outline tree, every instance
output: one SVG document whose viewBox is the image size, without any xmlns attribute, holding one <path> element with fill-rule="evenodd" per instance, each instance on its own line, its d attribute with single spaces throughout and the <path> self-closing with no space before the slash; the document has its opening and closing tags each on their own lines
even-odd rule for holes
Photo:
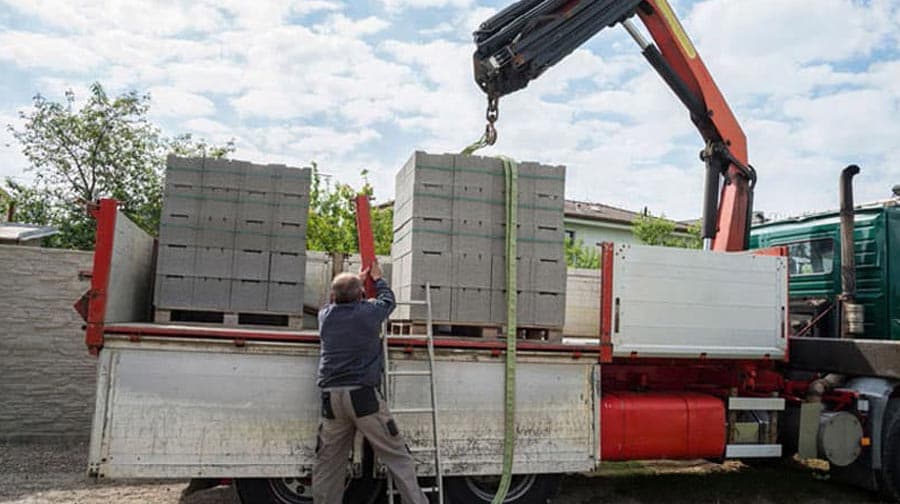
<svg viewBox="0 0 900 504">
<path fill-rule="evenodd" d="M 333 181 L 319 172 L 317 164 L 313 161 L 310 197 L 310 206 L 307 233 L 307 249 L 312 250 L 345 253 L 354 253 L 358 251 L 358 245 L 355 216 L 354 198 L 360 193 L 372 196 L 374 191 L 367 178 L 367 171 L 361 171 L 363 182 L 362 188 L 358 191 L 348 184 Z M 372 208 L 371 215 L 376 254 L 389 256 L 393 237 L 392 229 L 393 223 L 393 209 L 389 207 L 381 208 Z"/>
<path fill-rule="evenodd" d="M 599 255 L 596 249 L 585 246 L 581 239 L 575 240 L 566 236 L 565 243 L 565 254 L 568 267 L 577 268 L 600 269 L 600 264 Z"/>
<path fill-rule="evenodd" d="M 700 249 L 703 241 L 700 237 L 700 226 L 695 224 L 688 227 L 688 236 L 674 234 L 677 226 L 675 222 L 665 219 L 664 214 L 658 217 L 648 213 L 644 213 L 634 221 L 632 228 L 634 235 L 644 243 L 650 245 Z"/>
<path fill-rule="evenodd" d="M 19 114 L 24 123 L 22 129 L 7 127 L 22 146 L 22 151 L 30 165 L 25 170 L 34 174 L 34 182 L 29 186 L 6 180 L 17 209 L 17 220 L 59 227 L 60 233 L 47 241 L 48 246 L 87 249 L 92 248 L 94 224 L 87 211 L 87 204 L 101 197 L 111 197 L 119 200 L 131 219 L 149 233 L 157 234 L 162 198 L 162 180 L 166 154 L 171 152 L 223 156 L 234 151 L 234 145 L 229 142 L 225 147 L 210 147 L 204 141 L 195 142 L 188 134 L 169 139 L 147 118 L 151 96 L 130 91 L 114 98 L 108 96 L 100 83 L 94 83 L 84 104 L 77 111 L 75 93 L 67 90 L 64 103 L 53 102 L 40 95 L 35 96 L 32 108 Z"/>
</svg>

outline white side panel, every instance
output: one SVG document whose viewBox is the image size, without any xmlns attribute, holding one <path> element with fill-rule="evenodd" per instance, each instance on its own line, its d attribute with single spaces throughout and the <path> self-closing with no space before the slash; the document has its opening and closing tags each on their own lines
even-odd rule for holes
<svg viewBox="0 0 900 504">
<path fill-rule="evenodd" d="M 227 342 L 147 339 L 139 343 L 109 339 L 101 354 L 101 385 L 109 394 L 98 393 L 90 459 L 91 472 L 108 478 L 269 477 L 306 475 L 311 471 L 320 404 L 315 379 L 318 356 L 317 346 L 250 342 L 240 349 Z M 596 462 L 595 402 L 592 375 L 594 364 L 588 359 L 576 362 L 568 355 L 538 358 L 521 355 L 517 376 L 517 441 L 514 471 L 524 473 L 548 473 L 592 470 Z M 438 354 L 436 377 L 445 474 L 499 474 L 501 467 L 503 420 L 503 359 L 461 351 Z M 396 417 L 411 446 L 431 445 L 430 415 L 404 414 Z M 421 407 L 429 404 L 427 377 L 405 377 L 395 384 L 400 404 Z M 400 369 L 419 369 L 426 365 L 419 353 L 410 356 L 400 351 L 391 360 Z M 428 453 L 417 454 L 420 474 L 432 472 Z"/>
<path fill-rule="evenodd" d="M 615 356 L 637 355 L 647 357 L 765 358 L 782 359 L 785 351 L 785 316 L 788 299 L 787 278 L 784 258 L 672 248 L 629 245 L 616 245 L 614 262 L 613 331 L 612 337 Z"/>
<path fill-rule="evenodd" d="M 117 211 L 106 306 L 105 323 L 144 321 L 149 320 L 149 295 L 152 283 L 151 279 L 153 268 L 153 238 L 129 219 L 122 211 Z"/>
</svg>

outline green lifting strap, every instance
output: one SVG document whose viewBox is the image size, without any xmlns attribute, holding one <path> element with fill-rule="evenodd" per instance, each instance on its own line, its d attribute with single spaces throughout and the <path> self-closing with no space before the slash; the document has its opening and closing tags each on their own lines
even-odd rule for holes
<svg viewBox="0 0 900 504">
<path fill-rule="evenodd" d="M 501 504 L 505 501 L 511 482 L 515 443 L 516 342 L 517 332 L 517 259 L 518 167 L 516 161 L 504 156 L 500 156 L 504 169 L 506 225 L 505 238 L 506 264 L 507 318 L 505 382 L 504 437 L 503 467 L 500 483 L 491 504 Z M 469 155 L 488 145 L 484 137 L 464 149 L 460 154 Z"/>
<path fill-rule="evenodd" d="M 506 187 L 506 234 L 507 318 L 505 384 L 505 430 L 504 439 L 503 470 L 497 492 L 491 504 L 503 504 L 511 482 L 515 443 L 515 428 L 516 356 L 517 318 L 517 240 L 518 166 L 511 158 L 501 157 L 504 168 Z"/>
</svg>

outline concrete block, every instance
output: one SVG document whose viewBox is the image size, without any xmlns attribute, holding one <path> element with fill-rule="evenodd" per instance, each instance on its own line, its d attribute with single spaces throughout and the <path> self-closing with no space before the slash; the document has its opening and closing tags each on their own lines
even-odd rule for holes
<svg viewBox="0 0 900 504">
<path fill-rule="evenodd" d="M 267 310 L 267 301 L 268 283 L 264 280 L 236 279 L 231 280 L 230 309 L 233 312 L 262 312 Z"/>
<path fill-rule="evenodd" d="M 507 324 L 507 305 L 506 290 L 491 289 L 491 319 L 494 324 Z M 533 296 L 528 295 L 527 291 L 521 291 L 517 290 L 517 325 L 533 325 L 534 321 L 533 310 Z"/>
<path fill-rule="evenodd" d="M 234 251 L 232 273 L 231 278 L 241 280 L 269 281 L 270 260 L 268 251 L 257 249 L 238 249 Z"/>
<path fill-rule="evenodd" d="M 237 215 L 237 210 L 239 199 L 239 191 L 235 189 L 215 188 L 204 188 L 201 197 L 201 220 L 212 219 L 225 219 L 234 220 Z"/>
<path fill-rule="evenodd" d="M 494 206 L 488 200 L 460 199 L 455 199 L 452 210 L 452 217 L 454 221 L 463 221 L 491 223 L 494 217 Z M 501 211 L 496 213 L 502 216 L 505 213 Z"/>
<path fill-rule="evenodd" d="M 507 274 L 506 267 L 506 257 L 501 255 L 493 255 L 491 258 L 491 288 L 497 290 L 505 290 Z M 532 287 L 532 259 L 525 256 L 519 256 L 517 259 L 516 275 L 517 290 L 526 290 Z"/>
<path fill-rule="evenodd" d="M 165 181 L 167 185 L 172 184 L 183 184 L 200 187 L 201 183 L 203 167 L 201 158 L 186 158 L 168 155 L 166 164 Z"/>
<path fill-rule="evenodd" d="M 268 282 L 267 311 L 288 314 L 302 314 L 303 310 L 303 302 L 304 284 L 301 282 Z"/>
<path fill-rule="evenodd" d="M 204 188 L 223 188 L 236 190 L 242 187 L 244 182 L 244 174 L 250 163 L 243 161 L 221 159 L 205 158 L 203 162 L 203 167 L 202 184 Z"/>
<path fill-rule="evenodd" d="M 473 251 L 456 251 L 452 256 L 453 269 L 452 270 L 452 283 L 448 283 L 454 287 L 468 287 L 489 289 L 491 287 L 492 273 L 492 257 L 489 252 Z"/>
<path fill-rule="evenodd" d="M 199 196 L 186 192 L 170 191 L 167 186 L 163 202 L 163 206 L 161 214 L 161 222 L 195 226 L 200 218 L 201 208 L 201 200 Z"/>
<path fill-rule="evenodd" d="M 158 308 L 188 308 L 192 306 L 193 300 L 192 294 L 193 288 L 193 278 L 189 276 L 158 274 L 156 278 L 155 295 L 155 306 Z"/>
<path fill-rule="evenodd" d="M 158 250 L 156 272 L 160 275 L 172 275 L 193 276 L 197 274 L 195 270 L 196 250 L 193 246 L 174 244 L 166 244 L 160 243 Z"/>
<path fill-rule="evenodd" d="M 259 224 L 246 222 L 239 226 L 234 235 L 234 248 L 237 250 L 245 250 L 266 251 L 271 249 L 269 229 L 266 223 Z"/>
<path fill-rule="evenodd" d="M 203 247 L 198 247 L 196 251 L 195 268 L 196 276 L 207 277 L 211 277 L 228 278 L 232 277 L 232 267 L 234 259 L 234 250 L 225 248 Z"/>
<path fill-rule="evenodd" d="M 534 325 L 547 326 L 558 328 L 562 328 L 565 321 L 565 293 L 551 293 L 539 291 L 531 294 L 534 296 Z"/>
<path fill-rule="evenodd" d="M 453 268 L 452 263 L 452 255 L 448 252 L 432 251 L 414 250 L 407 255 L 409 259 L 409 278 L 411 284 L 424 285 L 427 281 L 433 285 L 451 285 Z"/>
<path fill-rule="evenodd" d="M 212 221 L 208 223 L 200 223 L 195 235 L 196 236 L 195 243 L 198 247 L 208 247 L 229 249 L 233 249 L 235 244 L 235 238 L 234 221 L 231 222 L 231 227 L 227 227 L 227 224 L 223 224 Z"/>
<path fill-rule="evenodd" d="M 290 225 L 286 223 L 279 223 L 277 222 L 273 224 L 273 232 L 270 236 L 270 250 L 275 251 L 284 252 L 303 253 L 306 249 L 306 231 L 305 226 L 295 225 Z"/>
<path fill-rule="evenodd" d="M 564 260 L 534 258 L 531 262 L 531 285 L 528 289 L 532 289 L 546 292 L 557 293 L 565 292 L 566 284 L 566 264 Z"/>
<path fill-rule="evenodd" d="M 533 240 L 525 243 L 530 250 L 530 256 L 535 258 L 548 259 L 555 259 L 564 260 L 565 258 L 564 243 L 563 237 L 558 240 L 544 241 Z"/>
<path fill-rule="evenodd" d="M 432 154 L 419 151 L 415 151 L 404 166 L 404 174 L 418 180 L 430 183 L 452 184 L 454 174 L 455 154 Z"/>
<path fill-rule="evenodd" d="M 196 245 L 199 240 L 199 230 L 193 225 L 187 224 L 160 222 L 159 241 L 160 244 L 181 244 Z"/>
<path fill-rule="evenodd" d="M 487 234 L 470 234 L 463 232 L 455 232 L 452 237 L 451 243 L 453 252 L 482 252 L 487 254 L 491 252 L 492 238 Z"/>
<path fill-rule="evenodd" d="M 547 225 L 543 225 L 535 223 L 533 227 L 533 239 L 538 242 L 544 242 L 559 243 L 561 247 L 564 247 L 565 235 L 565 231 L 563 227 L 558 227 Z"/>
<path fill-rule="evenodd" d="M 241 201 L 237 206 L 237 221 L 241 223 L 249 221 L 253 225 L 260 223 L 266 223 L 270 228 L 273 217 L 273 207 L 268 201 Z"/>
<path fill-rule="evenodd" d="M 230 308 L 230 300 L 231 280 L 226 278 L 195 277 L 193 284 L 193 290 L 191 307 L 200 310 L 207 310 L 228 311 Z"/>
<path fill-rule="evenodd" d="M 274 194 L 273 198 L 272 219 L 275 221 L 289 222 L 306 224 L 308 214 L 309 198 L 309 194 L 279 192 Z"/>
<path fill-rule="evenodd" d="M 537 226 L 546 226 L 558 229 L 564 228 L 564 212 L 562 206 L 556 209 L 546 209 L 550 207 L 544 207 L 536 206 L 532 212 L 532 222 Z"/>
<path fill-rule="evenodd" d="M 486 288 L 455 287 L 451 289 L 451 319 L 454 323 L 480 325 L 491 325 L 491 290 Z"/>
<path fill-rule="evenodd" d="M 434 217 L 424 216 L 415 216 L 401 222 L 396 220 L 396 225 L 393 229 L 395 235 L 404 235 L 413 232 L 424 230 L 434 234 L 450 234 L 453 229 L 453 219 L 448 215 L 446 216 L 438 216 Z"/>
<path fill-rule="evenodd" d="M 311 178 L 311 168 L 295 168 L 282 165 L 268 165 L 267 168 L 274 172 L 276 188 L 276 192 L 308 196 L 310 188 Z"/>
<path fill-rule="evenodd" d="M 277 190 L 277 185 L 276 181 L 277 173 L 271 166 L 253 164 L 249 164 L 244 168 L 243 181 L 241 188 L 242 190 L 268 194 Z"/>
<path fill-rule="evenodd" d="M 451 320 L 451 288 L 446 286 L 431 286 L 432 317 L 435 322 L 441 321 L 446 322 Z M 398 305 L 390 318 L 394 320 L 408 320 L 425 321 L 427 317 L 427 308 L 423 305 Z M 426 300 L 425 285 L 406 285 L 393 288 L 398 301 Z"/>
<path fill-rule="evenodd" d="M 269 280 L 276 282 L 296 282 L 303 283 L 305 280 L 306 258 L 305 253 L 271 252 L 269 264 Z"/>
<path fill-rule="evenodd" d="M 501 178 L 503 177 L 503 170 L 502 161 L 495 157 L 490 157 L 474 155 L 453 154 L 454 162 L 454 173 L 458 178 L 460 174 L 471 173 L 481 173 L 490 175 Z"/>
<path fill-rule="evenodd" d="M 467 156 L 459 154 L 454 156 L 454 195 L 459 196 L 472 196 L 477 194 L 486 199 L 499 199 L 498 196 L 502 197 L 505 186 L 502 164 L 499 159 L 479 156 Z"/>
</svg>

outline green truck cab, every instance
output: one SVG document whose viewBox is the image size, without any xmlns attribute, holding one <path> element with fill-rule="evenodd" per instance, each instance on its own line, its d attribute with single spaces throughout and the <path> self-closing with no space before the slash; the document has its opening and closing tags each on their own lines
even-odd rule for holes
<svg viewBox="0 0 900 504">
<path fill-rule="evenodd" d="M 839 336 L 839 310 L 832 309 L 841 293 L 840 222 L 839 212 L 834 211 L 755 225 L 751 232 L 750 249 L 787 246 L 789 253 L 789 290 L 791 301 L 791 321 L 794 334 L 803 331 L 806 337 L 831 338 Z M 891 200 L 857 207 L 855 211 L 854 227 L 857 285 L 856 301 L 864 306 L 864 333 L 860 338 L 888 340 L 900 340 L 900 197 Z M 814 325 L 809 323 L 818 317 Z"/>
</svg>

